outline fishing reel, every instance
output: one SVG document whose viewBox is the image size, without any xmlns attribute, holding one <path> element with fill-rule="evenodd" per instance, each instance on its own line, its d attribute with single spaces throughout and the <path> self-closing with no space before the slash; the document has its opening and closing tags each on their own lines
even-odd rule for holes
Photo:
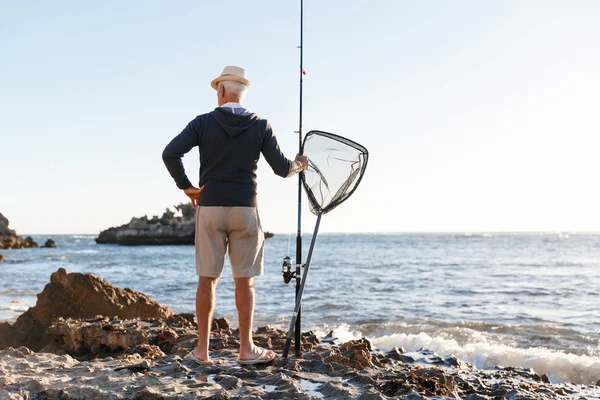
<svg viewBox="0 0 600 400">
<path fill-rule="evenodd" d="M 282 270 L 283 278 L 284 283 L 288 284 L 295 276 L 296 272 L 292 270 L 292 266 L 291 259 L 289 256 L 287 256 L 283 258 Z"/>
</svg>

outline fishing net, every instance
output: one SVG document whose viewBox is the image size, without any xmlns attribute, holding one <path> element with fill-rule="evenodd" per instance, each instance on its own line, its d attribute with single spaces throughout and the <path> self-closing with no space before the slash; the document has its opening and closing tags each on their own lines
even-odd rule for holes
<svg viewBox="0 0 600 400">
<path fill-rule="evenodd" d="M 320 131 L 310 131 L 305 137 L 303 144 L 303 152 L 309 159 L 309 168 L 301 174 L 301 179 L 311 205 L 311 212 L 316 215 L 320 213 L 325 214 L 344 202 L 355 191 L 363 176 L 368 160 L 368 152 L 366 148 L 355 142 L 337 135 Z"/>
</svg>

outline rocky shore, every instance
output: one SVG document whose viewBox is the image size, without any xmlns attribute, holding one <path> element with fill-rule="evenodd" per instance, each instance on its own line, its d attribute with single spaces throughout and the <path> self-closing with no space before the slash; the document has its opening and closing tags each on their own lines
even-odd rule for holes
<svg viewBox="0 0 600 400">
<path fill-rule="evenodd" d="M 127 224 L 122 225 L 118 227 L 112 227 L 101 232 L 95 240 L 97 244 L 116 244 L 129 246 L 140 245 L 189 245 L 194 244 L 195 222 L 195 211 L 190 203 L 186 204 L 182 204 L 175 206 L 175 210 L 181 212 L 181 216 L 175 216 L 176 213 L 167 208 L 165 212 L 161 217 L 157 216 L 150 218 L 146 216 L 139 218 L 134 218 Z M 265 237 L 271 237 L 273 234 L 266 232 Z"/>
<path fill-rule="evenodd" d="M 259 366 L 241 366 L 237 364 L 238 332 L 224 319 L 213 320 L 210 347 L 215 364 L 200 366 L 182 358 L 195 345 L 196 335 L 193 314 L 175 314 L 168 308 L 154 302 L 142 293 L 115 287 L 94 275 L 67 272 L 60 269 L 51 276 L 51 281 L 38 296 L 38 302 L 13 324 L 0 323 L 0 399 L 284 399 L 460 399 L 585 399 L 600 398 L 600 387 L 565 384 L 552 384 L 546 375 L 539 376 L 533 370 L 499 366 L 483 371 L 451 355 L 442 357 L 424 349 L 409 353 L 398 347 L 386 353 L 376 350 L 366 338 L 338 344 L 333 332 L 321 339 L 309 331 L 302 334 L 302 357 L 278 358 L 270 364 Z M 285 332 L 267 326 L 258 328 L 255 335 L 256 344 L 281 353 L 285 340 Z"/>
</svg>

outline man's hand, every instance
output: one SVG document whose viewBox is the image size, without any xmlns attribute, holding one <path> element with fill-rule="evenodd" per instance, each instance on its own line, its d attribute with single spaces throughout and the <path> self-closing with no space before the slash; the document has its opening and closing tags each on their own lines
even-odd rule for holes
<svg viewBox="0 0 600 400">
<path fill-rule="evenodd" d="M 303 155 L 297 154 L 294 161 L 297 162 L 299 162 L 302 166 L 302 168 L 300 172 L 304 171 L 309 168 L 307 167 L 309 166 L 308 159 L 307 157 Z"/>
<path fill-rule="evenodd" d="M 192 206 L 195 210 L 197 207 L 198 201 L 201 193 L 204 188 L 204 186 L 200 187 L 199 189 L 192 186 L 184 190 L 184 193 L 190 198 L 192 203 Z"/>
</svg>

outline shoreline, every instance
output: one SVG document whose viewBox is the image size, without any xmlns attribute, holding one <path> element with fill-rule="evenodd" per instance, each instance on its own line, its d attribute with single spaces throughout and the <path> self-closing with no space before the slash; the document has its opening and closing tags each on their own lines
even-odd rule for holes
<svg viewBox="0 0 600 400">
<path fill-rule="evenodd" d="M 280 357 L 287 333 L 267 326 L 256 329 L 255 340 L 257 345 L 275 350 L 279 356 L 272 363 L 264 365 L 240 365 L 236 363 L 238 340 L 237 332 L 223 319 L 214 320 L 210 343 L 212 365 L 198 365 L 183 358 L 195 345 L 196 333 L 189 321 L 182 317 L 168 324 L 163 320 L 126 320 L 103 318 L 88 320 L 58 320 L 51 329 L 62 334 L 63 342 L 34 353 L 25 347 L 3 349 L 0 353 L 0 398 L 18 394 L 30 398 L 57 399 L 152 399 L 177 400 L 202 398 L 243 399 L 385 399 L 400 398 L 425 399 L 433 396 L 474 400 L 505 398 L 550 399 L 582 397 L 600 400 L 600 390 L 594 386 L 550 383 L 546 375 L 539 375 L 530 369 L 498 366 L 488 370 L 481 370 L 455 356 L 442 357 L 428 350 L 409 352 L 397 347 L 386 353 L 380 352 L 366 339 L 354 340 L 338 345 L 332 336 L 319 339 L 311 332 L 302 332 L 302 359 L 291 355 L 286 361 Z M 130 343 L 126 349 L 116 343 Z M 95 333 L 86 338 L 86 331 Z M 93 347 L 98 339 L 102 345 Z"/>
<path fill-rule="evenodd" d="M 587 399 L 600 399 L 599 386 L 549 382 L 550 378 L 531 369 L 497 365 L 483 370 L 451 354 L 443 356 L 425 348 L 413 352 L 395 346 L 385 353 L 379 350 L 368 339 L 336 340 L 334 330 L 322 337 L 310 331 L 302 333 L 302 357 L 280 358 L 287 332 L 267 326 L 258 328 L 253 338 L 257 346 L 274 350 L 279 356 L 269 365 L 237 365 L 238 333 L 224 318 L 214 319 L 211 329 L 210 350 L 214 363 L 210 365 L 198 365 L 183 358 L 196 345 L 197 333 L 193 314 L 177 314 L 142 293 L 119 288 L 91 274 L 69 273 L 59 267 L 38 297 L 37 304 L 24 313 L 12 324 L 0 324 L 0 398 L 15 399 L 29 398 L 54 399 L 147 399 L 184 400 L 200 398 L 245 399 L 379 399 L 402 398 L 423 399 L 433 396 L 474 400 L 505 398 L 552 399 L 583 396 Z"/>
</svg>

